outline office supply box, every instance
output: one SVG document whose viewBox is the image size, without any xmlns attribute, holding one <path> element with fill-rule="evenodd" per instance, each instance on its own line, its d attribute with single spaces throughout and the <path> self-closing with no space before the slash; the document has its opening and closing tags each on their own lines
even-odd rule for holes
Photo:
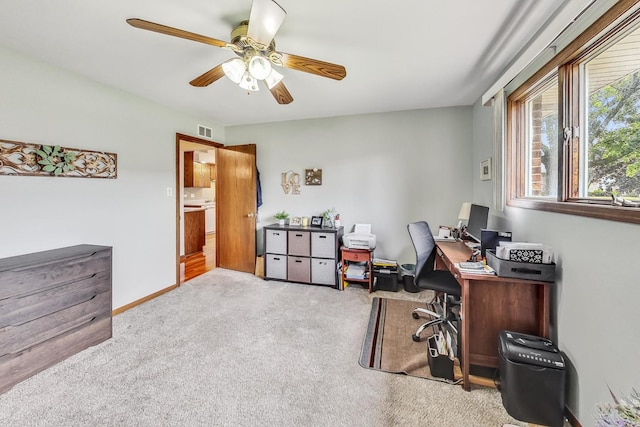
<svg viewBox="0 0 640 427">
<path fill-rule="evenodd" d="M 503 277 L 508 277 L 541 281 L 548 282 L 555 282 L 555 263 L 543 264 L 505 260 L 497 257 L 494 250 L 488 249 L 486 252 L 487 260 L 487 264 L 495 270 L 497 275 Z"/>
</svg>

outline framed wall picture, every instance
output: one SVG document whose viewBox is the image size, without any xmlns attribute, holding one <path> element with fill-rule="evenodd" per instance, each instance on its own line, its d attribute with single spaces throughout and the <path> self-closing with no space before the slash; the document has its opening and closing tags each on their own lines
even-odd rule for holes
<svg viewBox="0 0 640 427">
<path fill-rule="evenodd" d="M 300 226 L 301 224 L 301 217 L 292 217 L 290 220 L 290 221 L 289 225 L 296 226 Z"/>
<path fill-rule="evenodd" d="M 322 169 L 314 168 L 312 169 L 305 169 L 305 185 L 322 185 Z"/>
<path fill-rule="evenodd" d="M 322 225 L 323 217 L 319 216 L 312 216 L 310 225 L 314 227 L 321 227 Z"/>
<path fill-rule="evenodd" d="M 491 158 L 489 158 L 481 162 L 481 169 L 480 167 L 481 175 L 481 180 L 491 180 L 492 178 L 492 173 Z"/>
</svg>

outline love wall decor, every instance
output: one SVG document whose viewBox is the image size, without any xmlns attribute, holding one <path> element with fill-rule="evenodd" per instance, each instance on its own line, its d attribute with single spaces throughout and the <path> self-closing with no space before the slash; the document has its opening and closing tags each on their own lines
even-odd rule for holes
<svg viewBox="0 0 640 427">
<path fill-rule="evenodd" d="M 117 154 L 101 152 L 49 145 L 42 145 L 4 140 L 0 140 L 0 175 L 58 176 L 69 177 L 100 178 L 117 178 Z"/>
</svg>

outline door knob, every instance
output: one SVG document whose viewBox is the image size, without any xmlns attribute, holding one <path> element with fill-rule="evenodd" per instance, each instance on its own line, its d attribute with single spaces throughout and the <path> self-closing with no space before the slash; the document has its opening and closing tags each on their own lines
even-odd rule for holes
<svg viewBox="0 0 640 427">
<path fill-rule="evenodd" d="M 252 218 L 256 215 L 252 212 L 250 212 L 248 215 L 249 218 Z"/>
</svg>

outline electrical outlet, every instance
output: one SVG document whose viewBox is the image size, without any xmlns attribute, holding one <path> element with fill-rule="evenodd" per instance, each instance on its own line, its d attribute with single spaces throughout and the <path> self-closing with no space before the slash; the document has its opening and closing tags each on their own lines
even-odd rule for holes
<svg viewBox="0 0 640 427">
<path fill-rule="evenodd" d="M 167 187 L 166 193 L 168 198 L 173 196 L 173 188 L 171 187 Z"/>
</svg>

